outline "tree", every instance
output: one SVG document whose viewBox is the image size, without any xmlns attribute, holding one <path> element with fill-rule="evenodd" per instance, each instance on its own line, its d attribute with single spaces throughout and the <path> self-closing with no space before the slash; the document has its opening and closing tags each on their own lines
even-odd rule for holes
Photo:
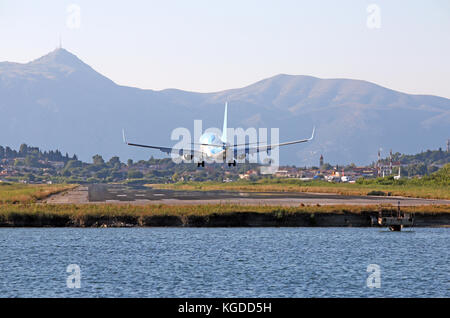
<svg viewBox="0 0 450 318">
<path fill-rule="evenodd" d="M 127 166 L 129 167 L 133 165 L 133 160 L 132 159 L 128 159 L 127 162 Z"/>
<path fill-rule="evenodd" d="M 111 177 L 116 180 L 119 180 L 123 178 L 124 177 L 124 173 L 121 173 L 123 172 L 113 170 L 111 173 Z"/>
<path fill-rule="evenodd" d="M 5 157 L 8 158 L 13 158 L 17 157 L 17 153 L 14 149 L 13 151 L 9 146 L 6 146 L 5 151 Z"/>
<path fill-rule="evenodd" d="M 65 177 L 69 177 L 73 174 L 68 170 L 67 169 L 63 171 L 62 175 Z"/>
<path fill-rule="evenodd" d="M 142 172 L 134 170 L 129 170 L 128 173 L 128 178 L 131 179 L 138 179 L 143 177 L 143 176 Z"/>
<path fill-rule="evenodd" d="M 433 165 L 429 165 L 428 167 L 427 165 L 427 174 L 429 175 L 439 170 L 439 168 L 438 167 Z"/>
<path fill-rule="evenodd" d="M 105 163 L 104 160 L 101 155 L 97 154 L 92 157 L 93 159 L 93 164 L 96 165 L 103 165 Z"/>
<path fill-rule="evenodd" d="M 450 163 L 449 163 L 445 165 L 440 169 L 432 174 L 432 178 L 437 181 L 444 185 L 450 185 Z"/>
<path fill-rule="evenodd" d="M 25 157 L 24 164 L 25 166 L 32 167 L 39 167 L 40 165 L 36 156 L 34 155 L 28 155 Z"/>
<path fill-rule="evenodd" d="M 425 164 L 421 163 L 417 164 L 413 164 L 406 167 L 406 170 L 409 176 L 422 175 L 428 174 L 427 173 L 427 167 Z"/>
<path fill-rule="evenodd" d="M 21 156 L 25 156 L 28 152 L 28 146 L 25 144 L 21 144 L 19 149 L 19 153 Z"/>
<path fill-rule="evenodd" d="M 105 168 L 95 173 L 95 177 L 101 179 L 102 179 L 106 178 L 109 174 L 109 170 Z"/>
<path fill-rule="evenodd" d="M 121 163 L 119 157 L 117 156 L 113 156 L 108 162 L 109 165 L 115 167 L 113 166 L 119 165 L 119 167 Z"/>
<path fill-rule="evenodd" d="M 66 165 L 65 167 L 66 169 L 70 169 L 82 167 L 82 162 L 77 160 L 69 160 Z"/>
</svg>

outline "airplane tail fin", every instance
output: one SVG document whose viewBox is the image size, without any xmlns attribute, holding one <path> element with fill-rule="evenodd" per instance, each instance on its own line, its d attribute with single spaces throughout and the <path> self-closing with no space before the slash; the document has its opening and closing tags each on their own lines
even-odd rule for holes
<svg viewBox="0 0 450 318">
<path fill-rule="evenodd" d="M 224 120 L 223 124 L 222 137 L 222 141 L 225 143 L 227 143 L 227 108 L 228 104 L 226 101 L 225 105 Z"/>
</svg>

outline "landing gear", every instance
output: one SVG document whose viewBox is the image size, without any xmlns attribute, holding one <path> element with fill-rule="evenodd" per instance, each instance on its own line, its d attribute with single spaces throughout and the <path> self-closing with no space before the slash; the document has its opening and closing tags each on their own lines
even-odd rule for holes
<svg viewBox="0 0 450 318">
<path fill-rule="evenodd" d="M 234 159 L 233 162 L 228 162 L 228 166 L 229 168 L 232 164 L 232 166 L 236 166 L 236 162 Z"/>
<path fill-rule="evenodd" d="M 201 167 L 199 166 L 204 167 L 205 166 L 205 162 L 203 161 L 197 163 L 198 167 Z"/>
</svg>

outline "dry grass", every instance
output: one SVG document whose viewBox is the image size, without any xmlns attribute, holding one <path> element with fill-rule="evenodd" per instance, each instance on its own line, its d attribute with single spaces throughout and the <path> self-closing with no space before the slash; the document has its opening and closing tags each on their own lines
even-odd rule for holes
<svg viewBox="0 0 450 318">
<path fill-rule="evenodd" d="M 70 216 L 77 217 L 86 216 L 105 217 L 128 216 L 132 217 L 141 216 L 187 216 L 191 215 L 202 216 L 241 212 L 240 213 L 250 212 L 255 213 L 274 213 L 281 212 L 290 214 L 299 213 L 352 213 L 359 214 L 365 212 L 377 212 L 381 209 L 384 211 L 395 211 L 398 207 L 390 205 L 369 205 L 365 206 L 343 205 L 310 205 L 312 206 L 303 205 L 296 207 L 274 206 L 259 206 L 227 204 L 193 205 L 132 205 L 103 204 L 99 205 L 93 204 L 33 204 L 0 204 L 0 216 L 3 217 L 14 214 L 40 215 Z M 444 213 L 450 213 L 450 205 L 427 205 L 425 206 L 412 206 L 402 207 L 402 212 L 408 212 L 429 214 Z"/>
<path fill-rule="evenodd" d="M 393 196 L 414 197 L 418 198 L 439 199 L 450 199 L 450 187 L 444 186 L 416 185 L 382 185 L 376 184 L 372 185 L 340 183 L 317 182 L 293 183 L 286 182 L 276 183 L 270 183 L 246 182 L 225 183 L 207 182 L 191 182 L 189 183 L 161 184 L 152 184 L 147 186 L 159 189 L 168 189 L 194 191 L 205 191 L 220 190 L 233 191 L 256 192 L 299 192 L 322 193 L 330 193 L 350 196 L 353 195 L 362 196 L 374 191 L 382 191 Z"/>
<path fill-rule="evenodd" d="M 234 205 L 230 204 L 220 205 L 188 205 L 184 206 L 176 205 L 150 205 L 144 206 L 128 205 L 56 204 L 58 205 L 32 203 L 30 204 L 0 204 L 0 226 L 31 227 L 65 227 L 69 226 L 84 227 L 95 227 L 150 226 L 208 226 L 210 218 L 219 221 L 220 226 L 245 226 L 246 222 L 251 219 L 256 223 L 262 220 L 254 215 L 260 213 L 268 223 L 258 223 L 277 227 L 278 222 L 282 222 L 290 217 L 308 218 L 307 224 L 314 226 L 316 215 L 323 214 L 329 215 L 333 218 L 337 215 L 364 214 L 382 211 L 396 211 L 396 206 L 309 206 L 287 207 Z M 401 211 L 434 216 L 450 215 L 450 205 L 403 207 Z M 247 218 L 246 213 L 251 214 Z"/>
<path fill-rule="evenodd" d="M 59 193 L 73 188 L 78 185 L 73 185 L 59 184 L 55 185 L 33 184 L 5 183 L 0 183 L 0 203 L 32 203 L 46 198 L 53 194 Z"/>
</svg>

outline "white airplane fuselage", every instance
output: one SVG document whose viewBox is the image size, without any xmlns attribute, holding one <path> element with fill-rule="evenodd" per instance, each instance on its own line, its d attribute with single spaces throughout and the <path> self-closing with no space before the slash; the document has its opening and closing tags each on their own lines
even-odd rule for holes
<svg viewBox="0 0 450 318">
<path fill-rule="evenodd" d="M 220 136 L 216 134 L 212 133 L 206 133 L 201 136 L 199 141 L 201 145 L 199 150 L 204 153 L 207 158 L 208 159 L 221 160 L 226 159 L 226 151 L 228 144 L 224 142 Z M 209 145 L 204 144 L 214 144 L 214 146 Z M 216 145 L 224 145 L 222 146 L 215 146 Z"/>
</svg>

